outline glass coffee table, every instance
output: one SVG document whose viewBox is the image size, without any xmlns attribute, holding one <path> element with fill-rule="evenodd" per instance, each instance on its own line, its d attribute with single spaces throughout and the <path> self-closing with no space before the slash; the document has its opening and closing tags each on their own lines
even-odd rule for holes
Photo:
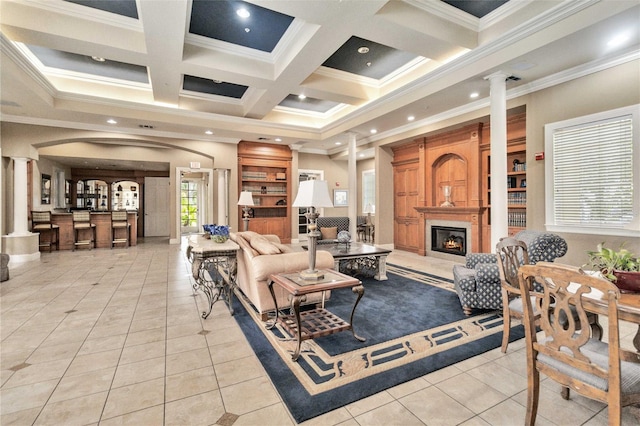
<svg viewBox="0 0 640 426">
<path fill-rule="evenodd" d="M 322 250 L 330 252 L 334 258 L 334 270 L 353 276 L 362 275 L 367 275 L 372 276 L 377 280 L 387 280 L 386 269 L 386 259 L 391 250 L 385 249 L 373 245 L 354 242 L 349 243 L 321 244 L 316 246 L 316 250 Z M 307 250 L 308 246 L 302 245 L 303 249 Z"/>
</svg>

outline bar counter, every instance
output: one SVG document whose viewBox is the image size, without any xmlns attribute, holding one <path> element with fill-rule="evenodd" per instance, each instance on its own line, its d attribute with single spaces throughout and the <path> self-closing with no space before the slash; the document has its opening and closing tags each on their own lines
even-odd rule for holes
<svg viewBox="0 0 640 426">
<path fill-rule="evenodd" d="M 51 223 L 59 226 L 59 236 L 60 240 L 59 247 L 60 250 L 70 250 L 74 248 L 74 235 L 72 213 L 52 213 Z M 96 225 L 96 239 L 95 248 L 111 248 L 111 212 L 91 212 L 91 222 Z M 127 218 L 130 225 L 130 245 L 134 247 L 137 243 L 137 212 L 128 212 Z M 121 244 L 114 247 L 122 247 L 125 245 Z M 78 249 L 83 250 L 84 248 Z"/>
</svg>

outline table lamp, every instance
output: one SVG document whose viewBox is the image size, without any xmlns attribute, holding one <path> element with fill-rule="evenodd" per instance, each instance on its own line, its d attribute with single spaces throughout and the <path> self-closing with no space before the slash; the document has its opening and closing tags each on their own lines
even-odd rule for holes
<svg viewBox="0 0 640 426">
<path fill-rule="evenodd" d="M 320 234 L 317 228 L 316 220 L 319 215 L 316 211 L 316 208 L 327 207 L 333 207 L 329 193 L 327 181 L 317 180 L 308 180 L 300 183 L 297 195 L 292 205 L 294 207 L 307 207 L 308 211 L 305 215 L 308 221 L 307 227 L 309 260 L 309 269 L 300 272 L 300 278 L 307 280 L 319 280 L 324 278 L 324 273 L 315 269 L 316 261 L 316 241 Z"/>
<path fill-rule="evenodd" d="M 367 225 L 370 225 L 371 223 L 371 214 L 375 214 L 375 206 L 368 202 L 363 211 L 363 213 L 367 214 Z"/>
<path fill-rule="evenodd" d="M 242 191 L 239 198 L 237 205 L 243 206 L 243 213 L 244 231 L 248 231 L 249 221 L 249 206 L 254 206 L 252 194 L 250 191 Z"/>
</svg>

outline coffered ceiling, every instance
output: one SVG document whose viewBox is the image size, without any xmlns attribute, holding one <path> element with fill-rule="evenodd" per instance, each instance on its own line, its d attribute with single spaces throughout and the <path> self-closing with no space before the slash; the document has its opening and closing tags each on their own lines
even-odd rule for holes
<svg viewBox="0 0 640 426">
<path fill-rule="evenodd" d="M 640 6 L 636 0 L 503 1 L 377 0 L 263 0 L 243 1 L 177 0 L 4 0 L 0 1 L 2 121 L 186 139 L 236 143 L 241 139 L 299 146 L 302 151 L 332 153 L 344 148 L 347 133 L 355 134 L 358 145 L 366 145 L 449 116 L 485 107 L 490 103 L 487 76 L 499 70 L 514 78 L 507 83 L 509 97 L 519 95 L 622 61 L 638 58 Z M 615 36 L 627 37 L 616 47 L 606 44 Z"/>
</svg>

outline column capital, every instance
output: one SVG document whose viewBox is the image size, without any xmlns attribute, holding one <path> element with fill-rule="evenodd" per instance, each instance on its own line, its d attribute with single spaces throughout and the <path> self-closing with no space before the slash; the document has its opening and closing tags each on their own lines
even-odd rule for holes
<svg viewBox="0 0 640 426">
<path fill-rule="evenodd" d="M 497 71 L 483 78 L 486 80 L 494 81 L 494 80 L 499 78 L 503 80 L 504 81 L 506 81 L 506 78 L 510 75 L 501 71 Z"/>
</svg>

